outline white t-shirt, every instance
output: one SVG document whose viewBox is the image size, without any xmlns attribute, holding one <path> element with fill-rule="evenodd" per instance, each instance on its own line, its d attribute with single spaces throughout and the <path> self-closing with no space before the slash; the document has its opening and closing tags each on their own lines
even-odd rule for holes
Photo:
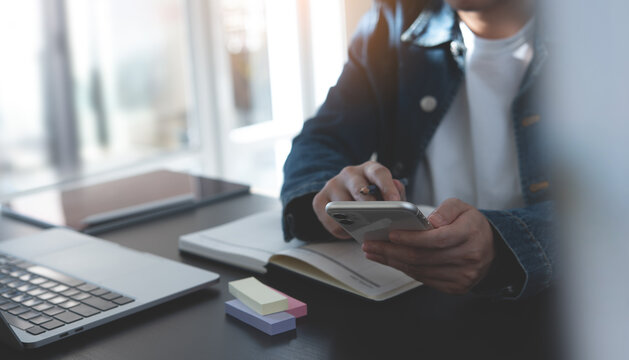
<svg viewBox="0 0 629 360">
<path fill-rule="evenodd" d="M 438 128 L 427 149 L 425 161 L 421 164 L 416 175 L 415 194 L 412 200 L 417 203 L 438 205 L 447 198 L 456 197 L 481 209 L 509 209 L 523 206 L 517 155 L 511 107 L 525 72 L 533 56 L 533 19 L 514 36 L 503 39 L 491 40 L 478 37 L 463 22 L 459 24 L 466 49 L 464 80 L 452 104 Z"/>
</svg>

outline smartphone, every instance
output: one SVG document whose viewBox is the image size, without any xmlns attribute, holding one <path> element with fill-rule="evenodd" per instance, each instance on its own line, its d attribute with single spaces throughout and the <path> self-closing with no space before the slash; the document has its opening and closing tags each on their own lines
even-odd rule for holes
<svg viewBox="0 0 629 360">
<path fill-rule="evenodd" d="M 428 230 L 433 228 L 417 205 L 403 201 L 333 201 L 326 204 L 326 213 L 345 229 L 356 241 L 362 244 L 366 240 L 379 240 L 388 241 L 388 235 L 391 230 Z"/>
</svg>

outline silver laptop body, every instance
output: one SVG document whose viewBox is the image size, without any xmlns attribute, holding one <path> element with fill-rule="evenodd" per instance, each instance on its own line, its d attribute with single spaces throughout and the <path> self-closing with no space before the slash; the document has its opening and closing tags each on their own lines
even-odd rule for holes
<svg viewBox="0 0 629 360">
<path fill-rule="evenodd" d="M 65 229 L 51 229 L 32 235 L 0 242 L 0 334 L 0 341 L 18 348 L 35 348 L 75 334 L 208 286 L 218 281 L 220 275 L 149 254 L 137 251 L 106 241 Z"/>
</svg>

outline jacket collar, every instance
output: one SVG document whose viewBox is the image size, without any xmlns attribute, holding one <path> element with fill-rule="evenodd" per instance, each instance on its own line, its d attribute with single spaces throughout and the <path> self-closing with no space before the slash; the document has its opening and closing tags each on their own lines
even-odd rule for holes
<svg viewBox="0 0 629 360">
<path fill-rule="evenodd" d="M 416 20 L 411 25 L 401 36 L 401 41 L 412 43 L 424 47 L 433 47 L 456 40 L 462 41 L 458 24 L 459 19 L 455 11 L 447 3 L 442 0 L 432 0 L 420 14 Z M 547 44 L 553 41 L 549 37 L 545 27 L 546 22 L 541 13 L 537 13 L 537 17 L 535 35 L 535 49 L 537 53 L 541 52 L 545 54 L 547 51 Z"/>
<path fill-rule="evenodd" d="M 460 37 L 460 32 L 458 26 L 458 18 L 455 11 L 447 4 L 440 0 L 434 0 L 430 2 L 413 23 L 401 36 L 402 42 L 409 42 L 424 47 L 433 47 L 450 42 Z"/>
</svg>

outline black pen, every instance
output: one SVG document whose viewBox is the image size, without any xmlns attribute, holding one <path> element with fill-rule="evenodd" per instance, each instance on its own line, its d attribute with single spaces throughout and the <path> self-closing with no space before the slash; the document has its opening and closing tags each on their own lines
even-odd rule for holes
<svg viewBox="0 0 629 360">
<path fill-rule="evenodd" d="M 374 184 L 370 184 L 370 185 L 362 187 L 359 191 L 362 195 L 370 195 L 375 197 L 379 200 L 382 200 L 382 195 L 378 186 Z M 405 186 L 407 186 L 408 182 L 408 178 L 402 178 L 398 180 Z"/>
</svg>

